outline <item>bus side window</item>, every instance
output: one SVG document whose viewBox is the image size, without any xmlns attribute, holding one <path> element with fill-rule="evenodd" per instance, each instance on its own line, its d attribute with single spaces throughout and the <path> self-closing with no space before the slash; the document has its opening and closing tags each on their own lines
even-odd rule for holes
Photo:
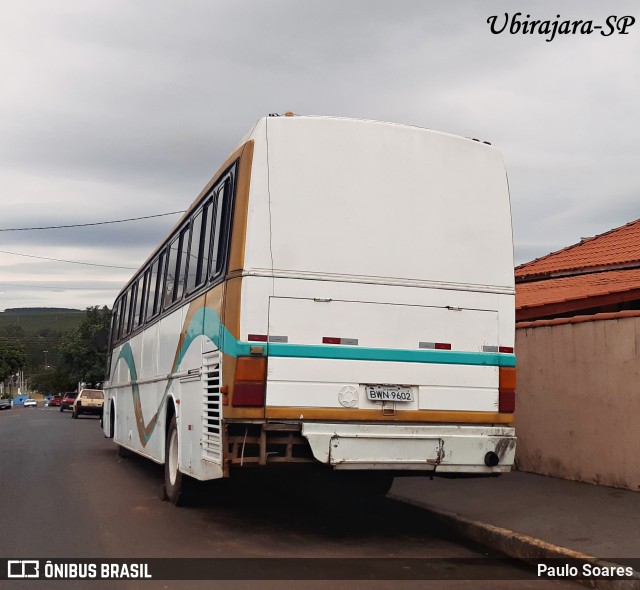
<svg viewBox="0 0 640 590">
<path fill-rule="evenodd" d="M 167 308 L 172 304 L 174 289 L 175 289 L 176 275 L 178 263 L 178 258 L 179 236 L 176 236 L 171 243 L 169 247 L 169 251 L 165 282 L 165 286 L 163 298 L 163 308 Z"/>
<path fill-rule="evenodd" d="M 135 297 L 136 285 L 134 284 L 129 290 L 127 296 L 127 304 L 123 316 L 122 335 L 123 337 L 129 334 L 131 330 L 133 309 L 135 302 Z"/>
<path fill-rule="evenodd" d="M 211 236 L 214 229 L 213 225 L 214 221 L 214 211 L 213 200 L 209 199 L 203 207 L 204 225 L 204 235 L 202 241 L 202 252 L 201 275 L 200 283 L 204 283 L 208 277 L 209 267 L 211 256 Z"/>
<path fill-rule="evenodd" d="M 188 247 L 189 231 L 189 227 L 182 229 L 179 235 L 174 238 L 170 244 L 166 275 L 163 303 L 163 309 L 167 309 L 176 301 L 182 298 L 184 290 L 184 266 L 186 259 L 186 248 Z"/>
<path fill-rule="evenodd" d="M 166 266 L 165 262 L 167 257 L 165 249 L 159 256 L 158 269 L 158 274 L 155 293 L 154 299 L 153 314 L 155 317 L 161 311 L 163 294 L 164 278 L 166 271 Z"/>
<path fill-rule="evenodd" d="M 148 270 L 143 277 L 139 277 L 136 283 L 135 292 L 136 292 L 135 303 L 133 310 L 132 325 L 132 331 L 136 330 L 141 323 L 141 319 L 143 306 L 142 304 L 145 293 L 148 275 Z"/>
<path fill-rule="evenodd" d="M 149 321 L 159 313 L 161 308 L 164 268 L 165 253 L 163 250 L 153 262 L 150 269 L 150 273 L 149 286 L 147 296 L 147 300 L 146 321 Z"/>
<path fill-rule="evenodd" d="M 118 333 L 119 323 L 120 314 L 119 313 L 121 302 L 120 298 L 114 305 L 113 309 L 111 329 L 111 342 L 113 346 L 116 343 L 119 337 Z"/>
<path fill-rule="evenodd" d="M 123 337 L 126 333 L 126 325 L 128 313 L 127 312 L 128 308 L 127 305 L 128 299 L 128 295 L 129 294 L 125 293 L 122 298 L 120 302 L 120 321 L 118 327 L 118 340 Z"/>
<path fill-rule="evenodd" d="M 146 320 L 147 301 L 148 299 L 151 282 L 151 273 L 149 268 L 146 268 L 144 275 L 144 284 L 143 295 L 140 302 L 140 313 L 139 320 L 140 326 L 144 324 Z"/>
<path fill-rule="evenodd" d="M 189 250 L 188 265 L 188 275 L 186 281 L 186 287 L 187 293 L 193 292 L 194 288 L 202 284 L 202 266 L 203 262 L 202 249 L 202 239 L 204 236 L 203 227 L 203 223 L 206 224 L 207 217 L 205 208 L 199 210 L 193 221 L 191 239 Z"/>
<path fill-rule="evenodd" d="M 225 198 L 227 193 L 226 188 L 229 182 L 228 179 L 218 190 L 215 197 L 215 219 L 210 273 L 209 274 L 210 278 L 216 277 L 221 272 L 223 257 L 221 250 L 224 242 L 225 228 L 224 226 L 226 222 L 224 212 L 226 207 Z"/>
<path fill-rule="evenodd" d="M 146 295 L 146 321 L 149 321 L 154 315 L 154 300 L 156 296 L 159 259 L 154 259 L 148 272 L 149 276 L 149 282 Z"/>
<path fill-rule="evenodd" d="M 176 272 L 176 282 L 174 294 L 172 301 L 174 302 L 182 299 L 185 289 L 187 266 L 187 257 L 189 246 L 189 242 L 191 230 L 189 225 L 180 232 L 178 251 L 178 262 Z"/>
</svg>

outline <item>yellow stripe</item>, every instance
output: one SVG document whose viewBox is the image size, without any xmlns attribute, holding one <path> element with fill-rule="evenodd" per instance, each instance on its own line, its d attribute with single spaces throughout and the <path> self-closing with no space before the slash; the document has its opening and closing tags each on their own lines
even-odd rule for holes
<svg viewBox="0 0 640 590">
<path fill-rule="evenodd" d="M 223 416 L 225 420 L 264 420 L 264 408 L 235 408 L 231 406 L 223 406 Z"/>
<path fill-rule="evenodd" d="M 236 188 L 229 257 L 228 273 L 243 270 L 246 241 L 246 235 L 249 201 L 249 196 L 254 148 L 254 140 L 246 143 L 230 157 L 228 161 L 239 157 L 239 164 L 236 179 Z"/>
<path fill-rule="evenodd" d="M 250 140 L 235 152 L 230 159 L 239 158 L 239 162 L 236 179 L 236 188 L 230 246 L 228 270 L 224 286 L 221 320 L 227 329 L 236 339 L 240 340 L 240 316 L 242 279 L 239 275 L 244 267 L 244 262 L 251 177 L 254 149 L 254 141 Z M 237 358 L 223 354 L 222 367 L 222 381 L 229 391 L 229 399 L 233 399 L 234 380 Z M 225 417 L 231 415 L 238 418 L 255 419 L 264 417 L 264 408 L 236 410 L 227 406 L 223 410 Z"/>
<path fill-rule="evenodd" d="M 380 422 L 451 423 L 488 424 L 511 424 L 514 420 L 513 414 L 493 412 L 447 411 L 417 410 L 398 410 L 392 415 L 383 414 L 381 410 L 359 410 L 343 408 L 267 407 L 264 414 L 267 419 L 322 420 Z"/>
</svg>

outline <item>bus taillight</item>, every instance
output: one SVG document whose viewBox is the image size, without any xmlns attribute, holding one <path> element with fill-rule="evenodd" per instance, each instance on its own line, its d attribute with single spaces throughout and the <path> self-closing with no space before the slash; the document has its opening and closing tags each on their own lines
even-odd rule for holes
<svg viewBox="0 0 640 590">
<path fill-rule="evenodd" d="M 233 396 L 232 399 L 232 406 L 237 407 L 260 407 L 264 405 L 265 397 L 266 375 L 267 361 L 266 357 L 238 357 L 236 367 Z"/>
<path fill-rule="evenodd" d="M 499 412 L 508 413 L 513 413 L 515 410 L 516 368 L 512 367 L 499 367 Z"/>
</svg>

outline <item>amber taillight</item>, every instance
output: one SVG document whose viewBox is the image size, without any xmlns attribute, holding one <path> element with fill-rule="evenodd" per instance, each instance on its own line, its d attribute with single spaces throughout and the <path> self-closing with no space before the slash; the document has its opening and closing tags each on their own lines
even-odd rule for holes
<svg viewBox="0 0 640 590">
<path fill-rule="evenodd" d="M 264 406 L 265 398 L 267 361 L 266 357 L 238 357 L 236 367 L 232 400 L 232 406 L 237 407 L 260 407 Z"/>
<path fill-rule="evenodd" d="M 516 367 L 499 367 L 499 412 L 506 413 L 513 413 L 515 409 L 516 371 Z"/>
</svg>

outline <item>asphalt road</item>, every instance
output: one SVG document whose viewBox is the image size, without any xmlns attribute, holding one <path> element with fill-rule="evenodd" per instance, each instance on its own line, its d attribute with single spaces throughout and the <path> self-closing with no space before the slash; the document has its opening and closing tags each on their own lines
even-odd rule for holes
<svg viewBox="0 0 640 590">
<path fill-rule="evenodd" d="M 120 459 L 112 442 L 102 436 L 97 417 L 83 415 L 77 420 L 53 407 L 0 411 L 0 559 L 37 557 L 42 558 L 213 558 L 478 558 L 488 555 L 480 548 L 464 545 L 437 528 L 421 510 L 386 498 L 365 503 L 348 496 L 336 506 L 319 503 L 293 488 L 285 493 L 250 482 L 243 486 L 207 485 L 195 507 L 179 508 L 160 500 L 159 492 L 163 478 L 162 467 L 136 456 Z M 440 581 L 294 581 L 290 580 L 260 581 L 242 580 L 220 581 L 13 581 L 1 583 L 3 588 L 140 588 L 148 589 L 217 588 L 292 588 L 372 589 L 395 588 L 515 588 L 519 589 L 576 588 L 573 583 L 506 579 L 521 576 L 523 572 L 509 564 L 495 565 L 495 575 L 505 579 L 493 581 L 464 580 Z M 246 578 L 257 577 L 249 569 Z"/>
</svg>

